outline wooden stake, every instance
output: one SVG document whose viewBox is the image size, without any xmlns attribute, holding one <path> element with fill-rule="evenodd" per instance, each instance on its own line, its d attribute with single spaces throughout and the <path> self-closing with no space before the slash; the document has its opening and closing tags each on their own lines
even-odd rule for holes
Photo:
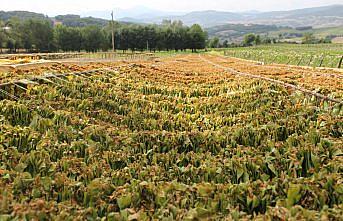
<svg viewBox="0 0 343 221">
<path fill-rule="evenodd" d="M 323 55 L 320 62 L 319 67 L 321 67 L 323 63 L 325 56 Z"/>
<path fill-rule="evenodd" d="M 115 52 L 115 43 L 114 28 L 114 14 L 113 10 L 111 14 L 112 18 L 112 51 Z"/>
<path fill-rule="evenodd" d="M 342 56 L 339 62 L 338 67 L 339 68 L 343 67 L 342 66 L 343 58 L 343 56 Z"/>
</svg>

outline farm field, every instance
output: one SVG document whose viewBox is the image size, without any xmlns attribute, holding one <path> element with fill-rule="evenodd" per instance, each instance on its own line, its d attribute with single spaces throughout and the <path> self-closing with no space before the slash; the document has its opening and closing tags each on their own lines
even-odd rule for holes
<svg viewBox="0 0 343 221">
<path fill-rule="evenodd" d="M 343 74 L 340 70 L 324 69 L 312 69 L 279 65 L 262 65 L 244 60 L 211 54 L 179 54 L 164 56 L 154 60 L 109 62 L 86 64 L 56 64 L 29 70 L 14 70 L 0 74 L 0 87 L 3 92 L 0 96 L 0 220 L 250 220 L 340 220 L 343 215 Z M 46 78 L 46 73 L 52 73 L 49 79 L 33 81 L 39 76 Z M 17 85 L 23 79 L 31 79 L 31 83 Z M 339 54 L 339 49 L 332 49 L 332 53 Z"/>
<path fill-rule="evenodd" d="M 311 33 L 313 33 L 316 38 L 325 38 L 328 36 L 332 35 L 339 36 L 343 35 L 343 26 L 338 26 L 336 27 L 331 27 L 319 28 L 304 30 L 300 30 L 285 28 L 281 28 L 280 30 L 276 31 L 272 31 L 268 33 L 268 37 L 269 36 L 273 38 L 277 38 L 281 33 L 281 35 L 286 33 L 289 34 L 296 34 L 303 35 L 310 32 Z M 291 38 L 288 40 L 293 40 L 297 38 L 295 38 Z M 299 37 L 300 39 L 301 41 L 301 37 Z"/>
<path fill-rule="evenodd" d="M 227 56 L 231 56 L 245 59 L 254 60 L 266 63 L 276 63 L 294 65 L 301 66 L 324 67 L 335 68 L 339 67 L 343 54 L 343 44 L 319 44 L 315 45 L 281 44 L 277 44 L 275 45 L 266 45 L 250 47 L 240 48 L 234 48 L 226 50 L 225 53 Z M 341 68 L 343 68 L 343 63 L 341 63 Z"/>
</svg>

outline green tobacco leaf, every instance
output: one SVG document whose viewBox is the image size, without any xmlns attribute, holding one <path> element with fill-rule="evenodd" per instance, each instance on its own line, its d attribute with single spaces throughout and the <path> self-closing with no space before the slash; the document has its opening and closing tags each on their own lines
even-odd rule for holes
<svg viewBox="0 0 343 221">
<path fill-rule="evenodd" d="M 24 171 L 27 167 L 27 165 L 23 163 L 19 163 L 15 168 L 15 171 L 18 172 L 24 172 Z"/>
<path fill-rule="evenodd" d="M 117 199 L 117 202 L 120 209 L 122 210 L 126 208 L 130 207 L 132 201 L 131 199 L 131 195 L 127 195 Z"/>
<path fill-rule="evenodd" d="M 278 174 L 273 164 L 271 162 L 270 164 L 269 162 L 268 167 L 274 174 L 274 175 L 278 175 Z"/>
<path fill-rule="evenodd" d="M 241 168 L 237 168 L 237 179 L 239 180 L 243 175 L 244 174 L 244 170 Z"/>
<path fill-rule="evenodd" d="M 213 191 L 214 187 L 209 184 L 202 184 L 197 186 L 198 192 L 201 197 L 206 197 L 210 195 Z"/>
<path fill-rule="evenodd" d="M 0 220 L 3 221 L 7 221 L 12 220 L 12 216 L 10 215 L 0 215 Z"/>
<path fill-rule="evenodd" d="M 294 205 L 300 200 L 302 195 L 301 194 L 301 185 L 299 184 L 290 184 L 290 185 L 287 192 L 287 206 L 290 207 Z"/>
<path fill-rule="evenodd" d="M 189 221 L 196 220 L 206 220 L 211 214 L 212 213 L 208 210 L 203 208 L 197 207 L 199 208 L 194 208 L 188 211 L 187 216 L 186 216 L 185 220 Z"/>
</svg>

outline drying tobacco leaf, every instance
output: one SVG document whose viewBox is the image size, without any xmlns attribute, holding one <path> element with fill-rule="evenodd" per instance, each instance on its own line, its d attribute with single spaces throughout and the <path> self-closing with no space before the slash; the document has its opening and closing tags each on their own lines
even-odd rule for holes
<svg viewBox="0 0 343 221">
<path fill-rule="evenodd" d="M 187 63 L 175 61 L 175 57 L 165 57 L 158 64 L 147 62 L 131 65 L 126 63 L 110 64 L 96 64 L 83 67 L 55 65 L 49 72 L 67 72 L 73 69 L 80 70 L 103 67 L 115 67 L 118 71 L 102 70 L 86 76 L 64 78 L 67 82 L 57 80 L 53 83 L 42 82 L 32 87 L 17 101 L 0 100 L 0 220 L 212 220 L 340 220 L 343 214 L 342 104 L 333 105 L 261 80 L 240 77 L 211 66 L 192 55 L 180 55 L 179 60 L 187 59 Z M 232 60 L 221 60 L 218 56 L 205 55 L 214 62 L 281 79 L 291 78 L 292 83 L 310 88 L 315 87 L 335 98 L 341 98 L 339 85 L 333 81 L 320 81 L 311 78 L 307 71 L 291 69 L 290 73 L 271 70 Z M 11 78 L 23 76 L 28 73 L 10 73 Z M 31 70 L 40 76 L 46 70 Z"/>
</svg>

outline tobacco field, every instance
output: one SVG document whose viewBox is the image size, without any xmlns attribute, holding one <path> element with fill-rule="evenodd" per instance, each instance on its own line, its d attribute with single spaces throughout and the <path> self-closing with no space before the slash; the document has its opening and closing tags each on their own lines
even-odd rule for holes
<svg viewBox="0 0 343 221">
<path fill-rule="evenodd" d="M 35 74 L 39 75 L 46 71 L 60 73 L 99 69 L 90 75 L 70 75 L 54 79 L 49 82 L 30 85 L 15 95 L 20 99 L 0 98 L 0 220 L 218 220 L 342 220 L 343 214 L 343 104 L 327 101 L 266 81 L 235 75 L 210 64 L 197 55 L 177 55 L 162 58 L 158 61 L 124 62 L 86 66 L 63 65 L 22 72 L 0 73 L 2 83 Z M 316 71 L 298 68 L 266 67 L 211 55 L 201 55 L 207 60 L 243 71 L 290 83 L 342 101 L 343 93 L 343 73 L 321 70 Z"/>
<path fill-rule="evenodd" d="M 225 55 L 244 59 L 253 60 L 270 64 L 285 64 L 299 66 L 321 67 L 336 68 L 343 68 L 342 56 L 343 56 L 342 52 L 343 44 L 331 44 L 303 45 L 293 44 L 295 45 L 287 44 L 276 44 L 278 45 L 259 46 L 249 47 L 233 48 L 225 51 Z"/>
</svg>

